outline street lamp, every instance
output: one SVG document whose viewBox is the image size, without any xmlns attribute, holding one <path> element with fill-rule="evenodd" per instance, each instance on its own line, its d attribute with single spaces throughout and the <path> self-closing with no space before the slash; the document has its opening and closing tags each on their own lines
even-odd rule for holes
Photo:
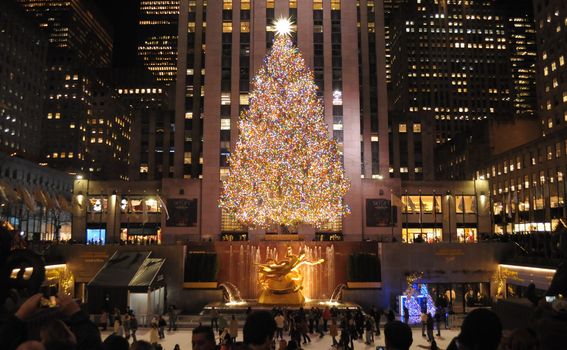
<svg viewBox="0 0 567 350">
<path fill-rule="evenodd" d="M 84 197 L 83 196 L 83 192 L 80 190 L 78 193 L 77 198 L 78 202 L 83 204 L 85 206 L 84 213 L 84 222 L 85 226 L 84 230 L 85 235 L 87 235 L 88 221 L 88 208 L 90 203 L 89 202 L 89 192 L 90 178 L 91 174 L 90 173 L 90 168 L 86 179 L 86 186 L 85 193 Z M 84 175 L 80 174 L 76 174 L 76 179 L 77 181 L 81 181 L 85 179 Z M 88 242 L 88 237 L 85 236 L 85 243 Z M 84 199 L 84 204 L 83 202 L 83 197 Z"/>
</svg>

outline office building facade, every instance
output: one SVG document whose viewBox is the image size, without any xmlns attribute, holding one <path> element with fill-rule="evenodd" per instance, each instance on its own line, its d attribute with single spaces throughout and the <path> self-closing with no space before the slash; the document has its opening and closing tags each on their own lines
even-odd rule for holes
<svg viewBox="0 0 567 350">
<path fill-rule="evenodd" d="M 180 0 L 142 0 L 140 2 L 138 28 L 137 32 L 138 48 L 138 55 L 141 60 L 143 65 L 150 71 L 157 81 L 161 82 L 167 85 L 175 84 L 177 65 L 177 44 L 179 9 Z"/>
<path fill-rule="evenodd" d="M 128 131 L 128 127 L 118 123 L 109 123 L 110 117 L 103 115 L 116 108 L 107 108 L 101 97 L 107 97 L 113 94 L 111 87 L 100 78 L 100 69 L 110 68 L 112 53 L 111 30 L 93 1 L 58 1 L 16 0 L 35 21 L 48 39 L 48 62 L 45 72 L 47 88 L 42 117 L 43 127 L 41 146 L 40 163 L 72 174 L 83 174 L 87 177 L 100 178 L 104 172 L 112 173 L 112 162 L 108 162 L 107 153 L 96 150 L 100 144 L 114 143 L 113 135 L 119 135 Z M 113 160 L 120 161 L 120 152 L 112 151 Z M 126 149 L 127 143 L 117 147 Z M 116 173 L 116 179 L 124 176 Z M 122 112 L 115 116 L 120 119 Z M 97 120 L 95 129 L 93 122 Z"/>
<path fill-rule="evenodd" d="M 337 138 L 344 156 L 346 173 L 353 183 L 346 199 L 354 213 L 343 222 L 343 231 L 361 232 L 361 207 L 360 202 L 361 178 L 389 174 L 386 91 L 384 65 L 383 9 L 381 1 L 299 1 L 278 0 L 274 1 L 226 1 L 220 2 L 180 1 L 177 73 L 175 101 L 175 130 L 173 170 L 175 178 L 201 178 L 203 192 L 209 194 L 203 198 L 202 208 L 214 218 L 208 223 L 203 222 L 204 230 L 220 231 L 220 211 L 217 204 L 221 178 L 227 171 L 227 158 L 238 137 L 236 125 L 241 111 L 248 106 L 249 81 L 260 67 L 274 37 L 273 20 L 282 16 L 294 18 L 296 27 L 293 39 L 314 73 L 325 108 L 329 134 Z"/>
<path fill-rule="evenodd" d="M 41 131 L 43 108 L 43 101 L 46 87 L 44 73 L 47 61 L 47 37 L 41 33 L 35 22 L 29 19 L 19 6 L 9 1 L 3 1 L 0 5 L 0 51 L 4 54 L 0 55 L 0 128 L 0 152 L 37 160 L 40 152 L 40 141 L 37 136 Z"/>
<path fill-rule="evenodd" d="M 565 159 L 567 152 L 567 130 L 565 126 L 567 118 L 567 99 L 565 55 L 564 33 L 567 28 L 567 5 L 562 1 L 539 1 L 534 1 L 534 9 L 537 44 L 537 112 L 541 123 L 540 136 L 543 136 L 492 157 L 489 165 L 481 168 L 475 174 L 476 179 L 489 179 L 493 198 L 493 209 L 495 231 L 512 233 L 551 232 L 567 212 L 565 206 Z"/>
</svg>

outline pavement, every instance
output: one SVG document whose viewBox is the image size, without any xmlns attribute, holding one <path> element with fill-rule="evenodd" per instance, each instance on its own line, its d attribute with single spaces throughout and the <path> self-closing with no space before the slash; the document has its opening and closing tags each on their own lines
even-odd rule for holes
<svg viewBox="0 0 567 350">
<path fill-rule="evenodd" d="M 191 350 L 191 336 L 192 328 L 184 328 L 177 331 L 166 332 L 166 337 L 160 343 L 164 350 L 172 350 L 176 344 L 179 344 L 181 350 Z M 312 342 L 303 346 L 303 350 L 331 350 L 332 339 L 327 335 L 320 339 L 316 334 L 310 335 Z M 413 343 L 410 349 L 429 349 L 430 346 L 425 337 L 422 337 L 420 327 L 412 327 L 413 337 Z M 446 349 L 452 338 L 458 335 L 458 329 L 441 330 L 441 337 L 435 337 L 439 349 Z M 374 350 L 379 346 L 385 346 L 383 333 L 378 337 L 375 336 L 375 342 L 371 345 L 367 345 L 361 340 L 355 341 L 355 350 Z M 137 338 L 143 340 L 149 340 L 150 328 L 140 328 L 137 333 Z M 103 341 L 112 332 L 106 331 L 101 333 Z M 242 329 L 240 329 L 237 340 L 242 342 Z M 289 340 L 289 335 L 284 339 Z M 381 329 L 383 330 L 383 324 Z"/>
</svg>

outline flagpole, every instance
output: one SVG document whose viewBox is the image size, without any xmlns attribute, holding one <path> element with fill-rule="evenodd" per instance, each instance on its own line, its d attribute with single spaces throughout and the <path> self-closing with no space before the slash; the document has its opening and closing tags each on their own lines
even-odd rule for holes
<svg viewBox="0 0 567 350">
<path fill-rule="evenodd" d="M 130 190 L 128 190 L 126 206 L 126 210 L 127 221 L 126 240 L 126 244 L 129 244 L 130 228 Z"/>
<path fill-rule="evenodd" d="M 419 191 L 419 207 L 420 213 L 419 217 L 420 223 L 420 233 L 422 240 L 423 238 L 423 227 L 422 218 L 423 213 L 422 200 L 422 194 L 420 189 Z"/>
<path fill-rule="evenodd" d="M 98 231 L 99 235 L 99 241 L 100 243 L 102 239 L 101 238 L 102 220 L 102 219 L 104 211 L 104 194 L 101 190 L 100 200 L 101 198 L 101 208 L 99 218 L 99 227 Z M 106 231 L 105 233 L 105 244 L 106 242 Z M 108 201 L 107 203 L 107 212 L 108 210 Z"/>
<path fill-rule="evenodd" d="M 465 234 L 466 232 L 466 214 L 465 216 L 466 208 L 464 192 L 462 192 L 461 195 L 462 210 L 462 214 L 463 224 L 462 222 L 463 228 L 463 238 L 465 243 L 467 243 L 467 238 Z"/>
<path fill-rule="evenodd" d="M 534 183 L 531 183 L 528 193 L 529 199 L 529 229 L 531 233 L 531 228 L 532 224 L 534 221 L 534 209 L 535 205 L 532 194 L 532 190 Z M 536 187 L 538 185 L 536 184 L 535 184 Z M 531 181 L 530 179 L 529 184 Z"/>
<path fill-rule="evenodd" d="M 437 205 L 436 192 L 434 189 L 433 194 L 433 211 L 434 221 L 433 228 L 434 240 L 437 236 L 437 230 L 436 224 L 437 224 L 436 220 L 437 214 Z"/>
<path fill-rule="evenodd" d="M 449 190 L 447 193 L 448 211 L 448 215 L 449 233 L 449 242 L 452 242 L 452 238 L 451 215 L 451 195 Z"/>
<path fill-rule="evenodd" d="M 394 190 L 390 189 L 390 197 L 391 201 L 390 206 L 390 217 L 391 235 L 391 242 L 394 242 L 394 221 L 393 216 L 394 208 L 393 203 L 394 205 L 393 191 Z"/>
<path fill-rule="evenodd" d="M 409 243 L 409 232 L 408 223 L 409 219 L 408 214 L 408 208 L 409 198 L 407 190 L 405 192 L 406 199 L 405 208 L 405 223 L 406 243 Z M 403 229 L 402 227 L 402 231 L 403 233 Z"/>
<path fill-rule="evenodd" d="M 557 198 L 557 208 L 559 208 L 560 191 L 559 182 L 559 178 L 556 172 L 556 186 L 555 186 Z"/>
<path fill-rule="evenodd" d="M 547 201 L 545 198 L 545 192 L 544 195 L 544 202 L 546 207 L 547 205 L 548 209 L 548 210 L 545 210 L 545 214 L 546 213 L 549 211 L 549 217 L 548 217 L 550 225 L 551 226 L 552 217 L 551 208 L 551 199 L 550 182 L 551 178 L 549 175 L 546 181 L 547 193 Z M 544 222 L 544 231 L 546 231 L 545 228 L 545 223 L 547 222 Z"/>
<path fill-rule="evenodd" d="M 479 204 L 479 199 L 477 195 L 477 192 L 476 179 L 473 180 L 474 196 L 475 202 L 475 206 L 474 211 L 475 209 L 475 215 L 477 231 L 477 241 L 478 243 L 478 238 L 479 220 L 479 207 L 478 202 Z"/>
<path fill-rule="evenodd" d="M 565 169 L 566 171 L 562 174 L 563 190 L 563 217 L 567 217 L 567 203 L 566 182 L 567 170 L 567 165 Z"/>
</svg>

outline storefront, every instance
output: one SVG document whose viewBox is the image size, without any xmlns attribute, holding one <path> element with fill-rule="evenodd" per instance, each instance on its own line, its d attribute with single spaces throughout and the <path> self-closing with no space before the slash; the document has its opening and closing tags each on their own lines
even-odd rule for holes
<svg viewBox="0 0 567 350">
<path fill-rule="evenodd" d="M 473 243 L 477 242 L 477 229 L 476 224 L 458 223 L 457 224 L 457 234 L 458 242 L 461 243 Z"/>
<path fill-rule="evenodd" d="M 499 291 L 499 295 L 506 298 L 521 298 L 526 296 L 528 286 L 533 283 L 535 287 L 535 292 L 536 296 L 543 296 L 549 287 L 555 273 L 556 269 L 540 268 L 515 265 L 499 264 L 499 278 L 502 291 Z"/>
<path fill-rule="evenodd" d="M 103 310 L 113 310 L 117 308 L 124 311 L 129 306 L 140 317 L 147 321 L 146 315 L 162 314 L 164 310 L 166 286 L 163 270 L 165 259 L 161 258 L 151 258 L 151 251 L 117 251 L 96 274 L 87 285 L 87 305 L 90 313 L 99 313 Z"/>
<path fill-rule="evenodd" d="M 153 223 L 142 224 L 138 223 L 123 223 L 121 226 L 121 232 L 120 239 L 128 244 L 161 244 L 161 229 L 158 223 Z"/>
<path fill-rule="evenodd" d="M 475 283 L 433 283 L 427 284 L 428 291 L 436 305 L 444 307 L 452 306 L 453 312 L 458 313 L 465 313 L 480 307 L 487 307 L 491 305 L 490 282 L 477 282 Z"/>
<path fill-rule="evenodd" d="M 88 224 L 87 229 L 87 244 L 103 245 L 107 242 L 106 235 L 106 223 L 101 223 L 97 224 Z"/>
<path fill-rule="evenodd" d="M 402 228 L 402 243 L 415 243 L 419 242 L 426 243 L 437 243 L 442 241 L 442 222 L 436 223 L 403 223 Z"/>
</svg>

